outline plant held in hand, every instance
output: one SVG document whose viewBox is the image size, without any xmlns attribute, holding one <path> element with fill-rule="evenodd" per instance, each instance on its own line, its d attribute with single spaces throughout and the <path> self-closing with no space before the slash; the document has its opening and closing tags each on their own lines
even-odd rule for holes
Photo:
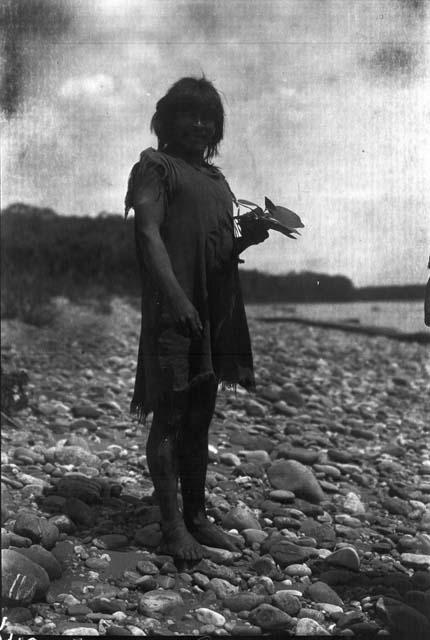
<svg viewBox="0 0 430 640">
<path fill-rule="evenodd" d="M 303 228 L 304 225 L 298 215 L 285 207 L 279 205 L 275 205 L 269 198 L 265 197 L 265 208 L 263 209 L 254 203 L 244 199 L 238 199 L 238 205 L 243 206 L 249 210 L 246 213 L 235 216 L 235 222 L 242 231 L 246 225 L 252 222 L 260 222 L 268 229 L 273 229 L 295 240 L 297 235 L 301 235 L 297 228 Z"/>
</svg>

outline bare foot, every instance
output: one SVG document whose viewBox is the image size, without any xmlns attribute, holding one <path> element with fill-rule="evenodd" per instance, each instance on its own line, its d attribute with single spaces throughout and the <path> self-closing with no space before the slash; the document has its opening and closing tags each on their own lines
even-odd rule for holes
<svg viewBox="0 0 430 640">
<path fill-rule="evenodd" d="M 203 556 L 203 550 L 201 546 L 196 540 L 188 531 L 182 521 L 178 521 L 168 526 L 162 527 L 163 533 L 163 537 L 159 549 L 160 553 L 173 556 L 175 560 L 190 562 L 197 562 L 201 560 Z"/>
<path fill-rule="evenodd" d="M 226 549 L 230 551 L 239 551 L 243 548 L 243 544 L 240 538 L 231 534 L 228 534 L 219 527 L 208 520 L 204 519 L 188 527 L 188 528 L 196 540 L 200 543 L 209 547 Z"/>
</svg>

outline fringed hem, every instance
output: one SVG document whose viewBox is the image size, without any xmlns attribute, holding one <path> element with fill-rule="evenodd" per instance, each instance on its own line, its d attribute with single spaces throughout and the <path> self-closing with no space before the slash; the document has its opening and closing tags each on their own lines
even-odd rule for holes
<svg viewBox="0 0 430 640">
<path fill-rule="evenodd" d="M 131 415 L 136 417 L 139 424 L 146 426 L 147 417 L 151 412 L 146 410 L 142 404 L 138 403 L 132 402 L 130 406 L 130 410 L 129 410 Z"/>
</svg>

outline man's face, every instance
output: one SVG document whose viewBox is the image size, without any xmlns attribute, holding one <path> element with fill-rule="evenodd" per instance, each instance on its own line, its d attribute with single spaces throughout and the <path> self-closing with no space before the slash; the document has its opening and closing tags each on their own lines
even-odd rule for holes
<svg viewBox="0 0 430 640">
<path fill-rule="evenodd" d="M 188 108 L 177 112 L 173 122 L 173 137 L 172 142 L 180 148 L 189 153 L 203 153 L 211 142 L 215 133 L 215 122 L 212 116 L 205 110 L 197 108 Z"/>
</svg>

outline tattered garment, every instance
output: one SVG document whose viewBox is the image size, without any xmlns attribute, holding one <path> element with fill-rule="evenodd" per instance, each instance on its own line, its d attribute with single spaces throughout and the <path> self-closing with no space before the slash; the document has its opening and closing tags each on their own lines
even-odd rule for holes
<svg viewBox="0 0 430 640">
<path fill-rule="evenodd" d="M 171 318 L 161 290 L 151 275 L 139 245 L 136 241 L 138 259 L 142 276 L 142 317 L 136 377 L 131 411 L 143 418 L 172 392 L 182 392 L 201 381 L 212 379 L 227 385 L 240 385 L 249 390 L 255 387 L 250 339 L 240 287 L 233 221 L 233 195 L 222 173 L 212 165 L 194 166 L 179 158 L 150 148 L 142 152 L 140 160 L 131 171 L 126 199 L 126 215 L 133 206 L 139 188 L 148 183 L 155 184 L 154 199 L 162 198 L 165 205 L 165 216 L 161 232 L 175 275 L 181 287 L 198 312 L 203 328 L 202 336 L 196 339 L 182 335 Z"/>
</svg>

